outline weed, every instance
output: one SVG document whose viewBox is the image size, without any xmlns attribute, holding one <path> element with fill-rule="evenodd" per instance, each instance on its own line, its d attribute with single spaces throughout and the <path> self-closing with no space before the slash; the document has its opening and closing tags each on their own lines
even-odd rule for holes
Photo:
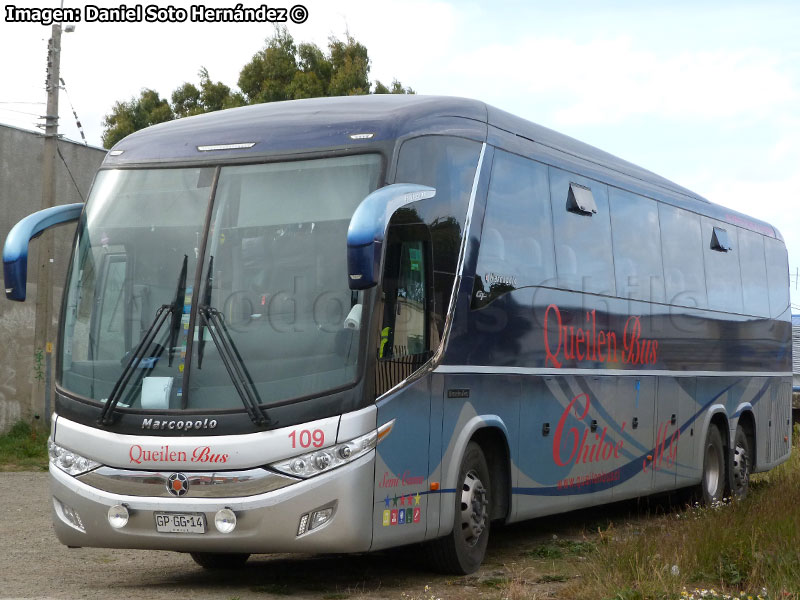
<svg viewBox="0 0 800 600">
<path fill-rule="evenodd" d="M 28 423 L 21 421 L 13 425 L 7 433 L 0 435 L 0 470 L 46 470 L 48 462 L 47 443 L 47 434 L 39 428 L 33 427 Z"/>
<path fill-rule="evenodd" d="M 612 600 L 715 598 L 791 598 L 800 587 L 800 513 L 796 509 L 796 500 L 800 495 L 800 457 L 796 449 L 789 461 L 770 472 L 754 476 L 748 497 L 742 500 L 727 501 L 710 507 L 696 505 L 650 518 L 635 525 L 617 524 L 612 530 L 598 532 L 598 542 L 575 567 L 579 576 L 567 584 L 568 596 L 575 599 L 601 598 Z M 547 543 L 548 548 L 537 547 L 528 555 L 551 558 L 563 547 Z"/>
</svg>

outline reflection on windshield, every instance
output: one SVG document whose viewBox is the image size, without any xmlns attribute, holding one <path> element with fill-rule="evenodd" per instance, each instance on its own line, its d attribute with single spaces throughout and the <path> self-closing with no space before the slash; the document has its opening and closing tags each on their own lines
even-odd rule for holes
<svg viewBox="0 0 800 600">
<path fill-rule="evenodd" d="M 65 390 L 101 402 L 107 399 L 162 304 L 175 304 L 176 276 L 186 255 L 189 276 L 176 327 L 161 327 L 144 358 L 133 363 L 133 373 L 120 388 L 119 407 L 166 409 L 243 409 L 243 400 L 213 341 L 213 324 L 199 319 L 190 333 L 190 313 L 196 303 L 218 311 L 255 389 L 255 396 L 266 405 L 344 386 L 355 379 L 359 337 L 357 314 L 362 301 L 347 288 L 345 240 L 349 219 L 359 202 L 377 187 L 381 161 L 378 154 L 223 168 L 220 173 L 206 249 L 201 248 L 214 168 L 105 171 L 98 175 L 79 234 L 66 296 L 60 382 Z M 195 294 L 194 275 L 199 257 L 205 257 L 199 294 Z M 184 392 L 184 373 L 188 373 L 189 388 Z"/>
<path fill-rule="evenodd" d="M 361 302 L 347 287 L 346 236 L 349 220 L 361 200 L 376 188 L 380 164 L 377 154 L 286 163 L 222 168 L 206 256 L 213 257 L 213 273 L 208 277 L 208 259 L 203 279 L 212 283 L 200 296 L 210 298 L 209 305 L 218 310 L 251 377 L 258 397 L 265 405 L 313 394 L 343 386 L 355 380 L 360 333 L 355 322 L 347 318 Z M 188 406 L 193 408 L 241 405 L 217 346 L 205 343 L 211 333 L 204 330 L 202 340 L 198 331 L 192 364 Z M 200 351 L 204 355 L 199 369 L 198 360 Z"/>
</svg>

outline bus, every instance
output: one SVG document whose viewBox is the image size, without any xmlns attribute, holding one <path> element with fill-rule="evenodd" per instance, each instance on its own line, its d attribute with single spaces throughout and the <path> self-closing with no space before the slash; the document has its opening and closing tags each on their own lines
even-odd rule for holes
<svg viewBox="0 0 800 600">
<path fill-rule="evenodd" d="M 128 136 L 108 152 L 85 203 L 37 212 L 16 225 L 3 248 L 6 295 L 24 301 L 28 241 L 52 225 L 78 221 L 60 315 L 50 452 L 54 531 L 65 546 L 172 550 L 189 554 L 204 568 L 241 566 L 251 553 L 362 553 L 417 543 L 440 571 L 473 573 L 484 558 L 491 526 L 689 487 L 709 503 L 746 494 L 750 476 L 787 460 L 791 444 L 791 334 L 787 252 L 779 231 L 767 223 L 719 206 L 649 171 L 481 102 L 460 98 L 388 95 L 279 102 L 215 112 L 156 125 Z"/>
</svg>

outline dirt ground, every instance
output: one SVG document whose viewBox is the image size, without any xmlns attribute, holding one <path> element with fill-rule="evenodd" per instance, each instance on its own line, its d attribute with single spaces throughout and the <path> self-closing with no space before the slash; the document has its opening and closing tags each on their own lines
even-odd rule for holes
<svg viewBox="0 0 800 600">
<path fill-rule="evenodd" d="M 352 556 L 253 555 L 244 568 L 237 571 L 209 572 L 197 567 L 188 555 L 159 551 L 135 551 L 86 548 L 68 549 L 60 544 L 52 531 L 47 473 L 0 473 L 0 598 L 176 598 L 284 598 L 338 600 L 376 598 L 406 600 L 519 597 L 540 599 L 561 597 L 559 591 L 572 576 L 569 561 L 552 561 L 530 558 L 530 550 L 552 541 L 553 537 L 579 539 L 582 531 L 597 531 L 597 521 L 616 516 L 624 518 L 634 508 L 616 505 L 601 512 L 582 511 L 493 530 L 487 557 L 481 570 L 471 577 L 450 577 L 429 573 L 417 558 L 414 547 L 373 554 Z M 524 587 L 510 594 L 509 579 Z"/>
</svg>

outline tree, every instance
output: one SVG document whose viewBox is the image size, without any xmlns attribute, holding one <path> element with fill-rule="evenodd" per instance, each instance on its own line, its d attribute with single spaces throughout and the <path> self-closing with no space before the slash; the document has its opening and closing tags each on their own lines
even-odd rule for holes
<svg viewBox="0 0 800 600">
<path fill-rule="evenodd" d="M 404 88 L 400 82 L 395 78 L 390 89 L 377 79 L 373 93 L 374 94 L 415 94 L 416 92 L 410 87 Z"/>
<path fill-rule="evenodd" d="M 367 48 L 346 32 L 344 41 L 332 36 L 328 41 L 327 54 L 313 43 L 296 43 L 285 27 L 276 27 L 274 34 L 266 40 L 265 46 L 241 69 L 238 80 L 238 92 L 221 82 L 213 82 L 207 70 L 202 67 L 198 73 L 199 83 L 184 82 L 171 93 L 171 104 L 151 89 L 143 89 L 139 98 L 133 98 L 128 102 L 117 102 L 104 120 L 103 144 L 107 148 L 134 131 L 159 122 L 250 104 L 295 99 L 329 96 L 370 94 L 370 63 Z M 395 79 L 390 88 L 376 80 L 373 94 L 411 94 L 416 93 Z"/>
<path fill-rule="evenodd" d="M 329 39 L 330 60 L 333 71 L 328 95 L 332 96 L 355 95 L 363 95 L 369 93 L 370 86 L 368 76 L 370 68 L 368 54 L 366 47 L 359 43 L 348 33 L 346 37 L 346 43 L 333 37 Z"/>
<path fill-rule="evenodd" d="M 104 147 L 109 148 L 128 135 L 140 129 L 159 123 L 174 119 L 174 114 L 167 100 L 161 98 L 157 92 L 151 89 L 142 89 L 139 98 L 133 98 L 127 102 L 116 102 L 111 113 L 105 117 L 104 122 L 105 129 L 102 138 Z"/>
</svg>

